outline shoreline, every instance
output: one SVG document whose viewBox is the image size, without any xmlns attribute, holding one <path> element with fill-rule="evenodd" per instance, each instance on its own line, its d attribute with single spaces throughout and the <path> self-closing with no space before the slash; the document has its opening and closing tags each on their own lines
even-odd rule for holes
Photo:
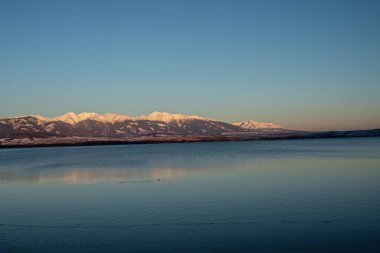
<svg viewBox="0 0 380 253">
<path fill-rule="evenodd" d="M 156 144 L 167 143 L 180 143 L 203 142 L 207 142 L 248 141 L 271 140 L 288 140 L 311 139 L 323 139 L 346 138 L 375 137 L 380 137 L 380 129 L 376 129 L 372 130 L 343 131 L 329 132 L 321 132 L 313 133 L 307 132 L 300 134 L 294 134 L 258 136 L 220 136 L 222 135 L 214 136 L 186 136 L 164 137 L 154 137 L 142 139 L 105 139 L 100 138 L 64 139 L 56 139 L 55 142 L 47 143 L 20 143 L 8 144 L 10 143 L 0 144 L 0 149 L 22 148 L 53 147 L 87 146 L 97 146 L 120 145 Z"/>
</svg>

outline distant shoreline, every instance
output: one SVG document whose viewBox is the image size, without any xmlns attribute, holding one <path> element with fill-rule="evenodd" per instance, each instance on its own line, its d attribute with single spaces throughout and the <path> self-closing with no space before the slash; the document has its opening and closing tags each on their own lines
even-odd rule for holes
<svg viewBox="0 0 380 253">
<path fill-rule="evenodd" d="M 76 139 L 68 140 L 63 138 L 61 139 L 56 139 L 54 143 L 33 143 L 21 144 L 15 143 L 9 144 L 4 142 L 0 144 L 0 148 L 6 149 L 9 148 L 22 148 L 45 147 L 55 147 L 78 146 L 90 146 L 123 145 L 150 144 L 173 143 L 205 142 L 216 142 L 239 141 L 271 140 L 314 139 L 352 138 L 367 137 L 380 137 L 380 129 L 375 129 L 371 130 L 338 131 L 324 132 L 303 132 L 284 135 L 253 136 L 225 136 L 221 135 L 215 136 L 183 136 L 161 137 L 153 137 L 142 139 L 123 139 L 119 140 L 115 139 L 98 139 L 94 138 L 89 140 L 87 139 Z"/>
</svg>

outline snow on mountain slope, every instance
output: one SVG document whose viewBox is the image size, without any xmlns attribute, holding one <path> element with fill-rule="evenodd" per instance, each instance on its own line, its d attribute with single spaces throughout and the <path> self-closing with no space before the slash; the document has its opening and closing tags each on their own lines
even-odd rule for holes
<svg viewBox="0 0 380 253">
<path fill-rule="evenodd" d="M 146 116 L 145 115 L 137 117 L 135 118 L 138 120 L 145 120 L 158 121 L 162 121 L 166 123 L 173 122 L 179 122 L 193 119 L 199 120 L 210 121 L 209 119 L 205 118 L 195 115 L 172 114 L 171 113 L 163 112 L 158 112 L 156 111 Z"/>
<path fill-rule="evenodd" d="M 72 124 L 72 125 L 85 120 L 93 120 L 105 123 L 112 123 L 124 121 L 133 119 L 133 117 L 126 115 L 110 113 L 104 114 L 100 114 L 92 112 L 92 113 L 85 112 L 83 113 L 77 114 L 73 112 L 70 112 L 60 116 L 52 118 L 45 118 L 47 122 L 48 121 L 62 121 L 67 123 Z"/>
<path fill-rule="evenodd" d="M 86 112 L 78 114 L 71 112 L 67 113 L 63 115 L 51 118 L 46 117 L 39 115 L 29 115 L 36 118 L 42 121 L 62 121 L 73 125 L 85 120 L 93 120 L 105 123 L 110 123 L 121 122 L 127 120 L 143 120 L 158 121 L 162 121 L 166 123 L 173 122 L 180 122 L 192 119 L 202 120 L 209 121 L 209 119 L 195 115 L 172 114 L 165 112 L 158 112 L 156 111 L 146 116 L 144 115 L 136 117 L 132 117 L 127 115 L 111 113 L 103 114 L 94 113 L 94 112 L 90 113 Z"/>
<path fill-rule="evenodd" d="M 138 120 L 161 121 L 166 123 L 173 122 L 182 122 L 188 120 L 199 120 L 210 121 L 212 120 L 199 116 L 195 115 L 173 114 L 165 112 L 158 112 L 156 111 L 146 116 L 145 115 L 134 117 L 126 115 L 120 114 L 111 113 L 103 114 L 85 112 L 78 114 L 73 112 L 69 112 L 63 115 L 55 117 L 50 118 L 39 115 L 29 115 L 25 116 L 15 117 L 13 118 L 32 117 L 39 119 L 37 120 L 50 122 L 53 121 L 60 121 L 68 123 L 73 125 L 85 120 L 93 120 L 105 123 L 110 123 L 121 122 L 127 120 Z"/>
<path fill-rule="evenodd" d="M 34 115 L 17 117 L 0 119 L 0 137 L 18 138 L 25 137 L 45 137 L 54 136 L 65 137 L 70 136 L 93 137 L 108 137 L 112 138 L 165 135 L 196 135 L 209 136 L 221 135 L 225 133 L 245 133 L 261 129 L 269 131 L 273 129 L 277 131 L 282 130 L 281 126 L 270 123 L 266 123 L 256 122 L 252 120 L 245 122 L 232 124 L 225 122 L 209 119 L 195 115 L 173 114 L 165 112 L 154 112 L 146 116 L 133 117 L 126 115 L 110 113 L 106 114 L 90 113 L 86 112 L 78 114 L 70 112 L 61 116 L 50 118 L 39 115 Z"/>
<path fill-rule="evenodd" d="M 5 119 L 15 119 L 20 118 L 31 117 L 35 118 L 40 121 L 44 122 L 48 122 L 61 121 L 73 125 L 86 120 L 92 120 L 104 123 L 111 123 L 122 122 L 128 120 L 137 121 L 142 120 L 155 121 L 159 121 L 167 123 L 182 123 L 189 120 L 196 120 L 212 122 L 219 122 L 219 121 L 210 119 L 196 115 L 172 114 L 173 113 L 161 112 L 155 111 L 148 115 L 144 115 L 135 117 L 130 116 L 121 114 L 111 113 L 101 114 L 93 112 L 85 112 L 77 114 L 73 112 L 69 112 L 63 115 L 55 117 L 50 118 L 39 115 L 32 115 L 4 118 Z M 257 122 L 252 120 L 248 120 L 250 121 L 233 123 L 231 124 L 245 129 L 274 129 L 283 128 L 280 126 L 272 123 L 262 122 Z"/>
<path fill-rule="evenodd" d="M 272 123 L 262 122 L 257 122 L 252 120 L 248 120 L 250 121 L 234 123 L 232 124 L 243 128 L 252 130 L 257 129 L 276 129 L 283 128 L 280 126 Z"/>
<path fill-rule="evenodd" d="M 31 115 L 18 116 L 12 117 L 0 117 L 0 121 L 5 120 L 15 120 L 24 118 L 28 117 L 32 117 L 37 119 L 38 120 L 43 121 L 47 121 L 49 118 L 39 115 L 35 114 Z"/>
<path fill-rule="evenodd" d="M 40 115 L 29 115 L 32 117 L 36 118 L 41 121 L 48 121 L 48 118 Z"/>
<path fill-rule="evenodd" d="M 60 116 L 49 119 L 46 120 L 49 121 L 62 121 L 71 124 L 75 124 L 84 119 L 80 116 L 82 114 L 79 114 L 79 115 L 73 112 L 70 112 Z"/>
</svg>

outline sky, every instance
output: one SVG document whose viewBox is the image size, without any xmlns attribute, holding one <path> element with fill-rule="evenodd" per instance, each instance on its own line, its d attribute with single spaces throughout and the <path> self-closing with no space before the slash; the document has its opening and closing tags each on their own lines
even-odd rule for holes
<svg viewBox="0 0 380 253">
<path fill-rule="evenodd" d="M 199 115 L 229 122 L 245 121 L 249 119 L 276 123 L 290 129 L 319 130 L 338 130 L 380 128 L 380 1 L 352 0 L 339 1 L 329 0 L 308 1 L 300 0 L 277 1 L 269 0 L 177 0 L 173 1 L 141 0 L 102 1 L 94 0 L 55 0 L 39 1 L 1 0 L 0 5 L 0 117 L 35 114 L 52 117 L 71 111 L 76 112 L 121 113 L 133 116 L 159 111 Z"/>
</svg>

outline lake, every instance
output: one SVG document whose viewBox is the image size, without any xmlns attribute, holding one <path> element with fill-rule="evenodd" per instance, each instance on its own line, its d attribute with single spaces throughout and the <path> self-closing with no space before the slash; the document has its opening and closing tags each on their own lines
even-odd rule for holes
<svg viewBox="0 0 380 253">
<path fill-rule="evenodd" d="M 345 139 L 330 139 L 189 143 L 69 147 L 0 149 L 0 252 L 245 252 L 380 252 L 380 138 L 349 138 Z"/>
</svg>

